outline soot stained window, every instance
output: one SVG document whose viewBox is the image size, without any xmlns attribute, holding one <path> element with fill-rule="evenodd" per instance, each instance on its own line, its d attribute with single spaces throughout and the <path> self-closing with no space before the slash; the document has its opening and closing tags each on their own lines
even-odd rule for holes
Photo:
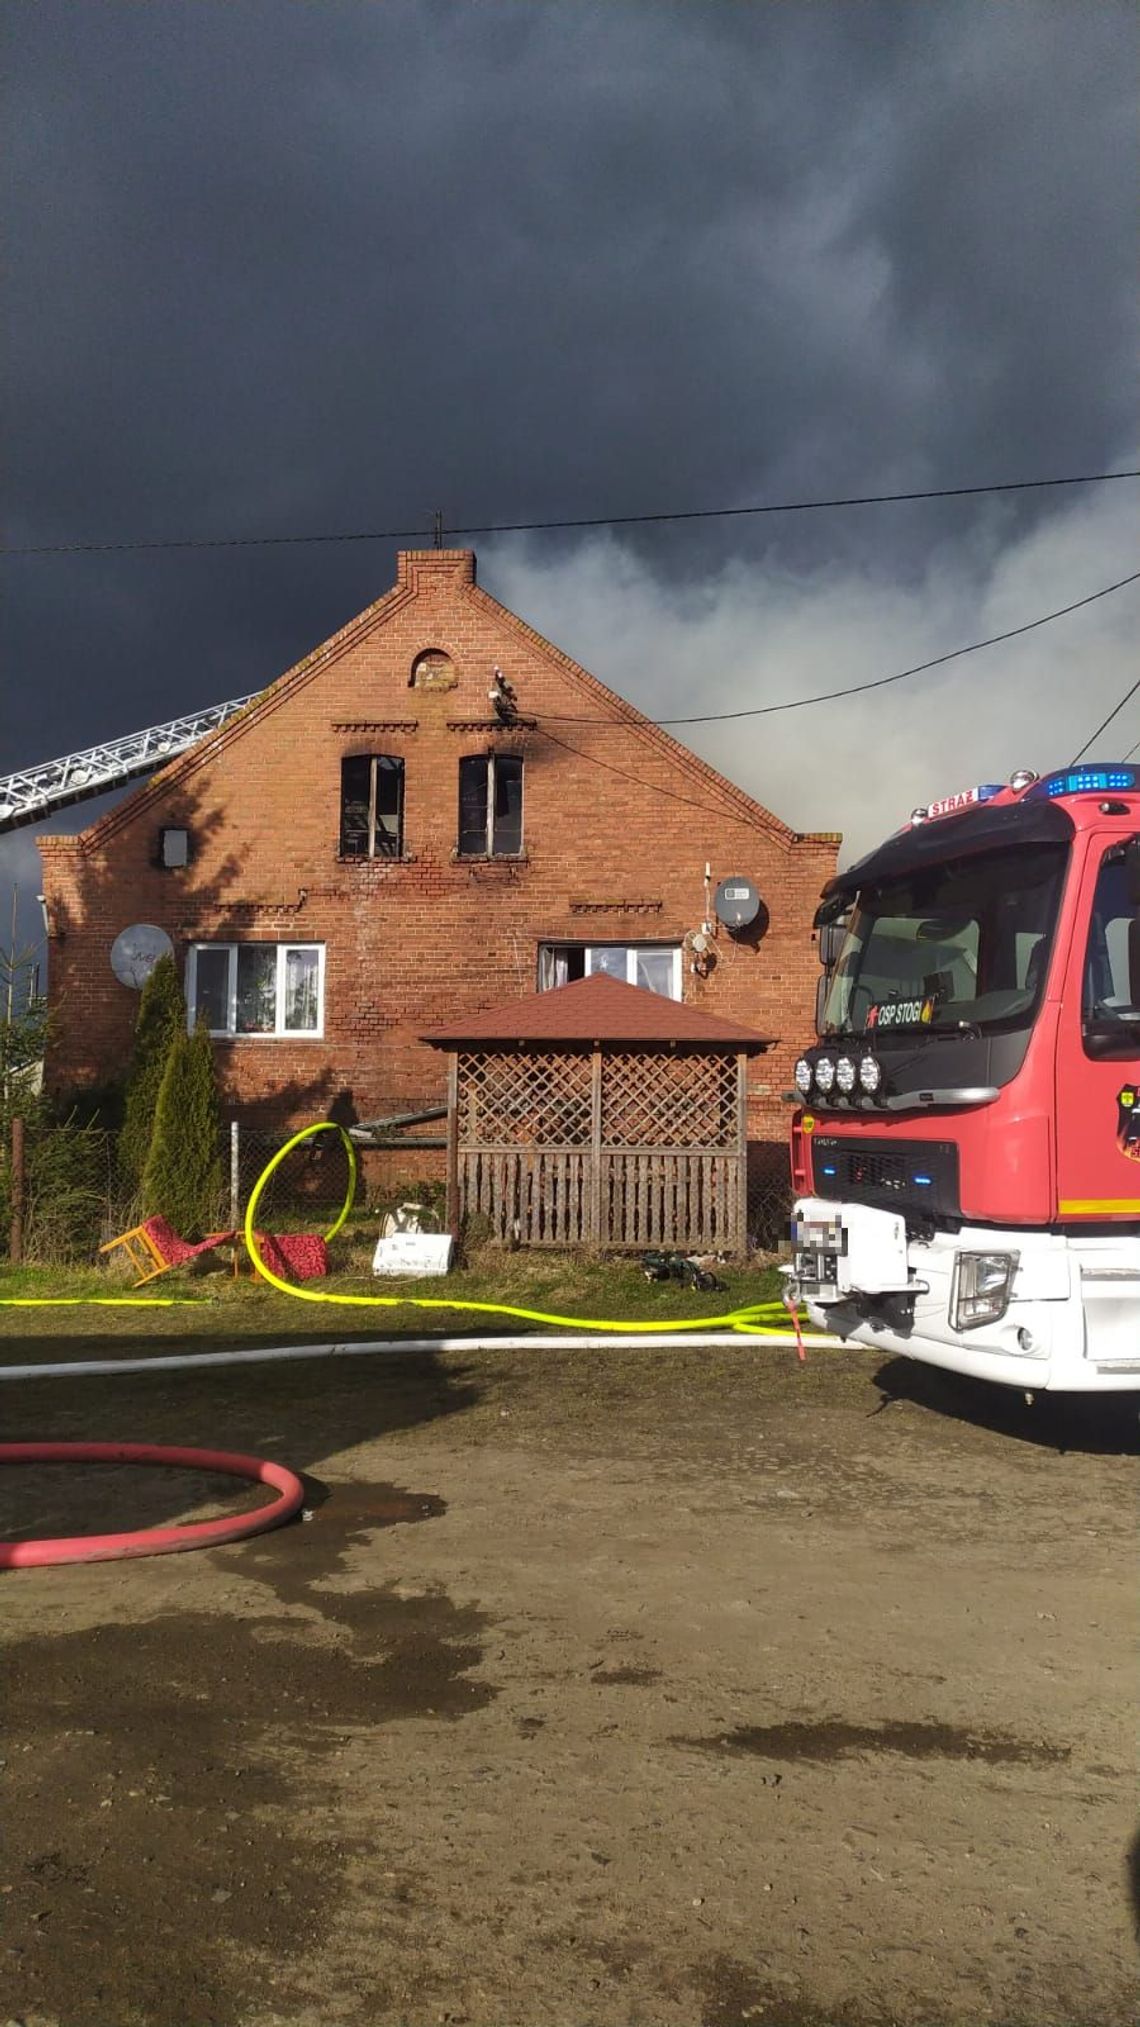
<svg viewBox="0 0 1140 2027">
<path fill-rule="evenodd" d="M 523 760 L 517 755 L 495 753 L 462 758 L 460 762 L 458 851 L 461 856 L 517 856 L 522 849 Z"/>
</svg>

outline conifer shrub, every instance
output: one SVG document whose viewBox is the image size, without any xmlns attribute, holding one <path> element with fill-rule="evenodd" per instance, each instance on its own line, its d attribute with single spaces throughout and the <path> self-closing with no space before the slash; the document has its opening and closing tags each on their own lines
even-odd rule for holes
<svg viewBox="0 0 1140 2027">
<path fill-rule="evenodd" d="M 179 1034 L 186 1038 L 186 1007 L 174 960 L 169 954 L 158 961 L 144 984 L 135 1032 L 134 1048 L 126 1082 L 122 1125 L 119 1133 L 117 1156 L 120 1181 L 124 1192 L 133 1196 L 140 1187 L 149 1154 L 160 1088 L 172 1045 Z"/>
<path fill-rule="evenodd" d="M 153 1134 L 142 1180 L 142 1215 L 162 1215 L 181 1237 L 194 1241 L 219 1228 L 223 1197 L 223 1165 L 221 1157 L 221 1121 L 211 1042 L 205 1027 L 200 1025 L 192 1037 L 181 1026 L 170 1048 L 157 1098 Z"/>
</svg>

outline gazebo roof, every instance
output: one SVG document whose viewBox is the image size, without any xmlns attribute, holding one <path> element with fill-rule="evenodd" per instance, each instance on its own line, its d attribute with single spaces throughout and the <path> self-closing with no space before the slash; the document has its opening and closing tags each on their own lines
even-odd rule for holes
<svg viewBox="0 0 1140 2027">
<path fill-rule="evenodd" d="M 445 1048 L 476 1042 L 610 1043 L 677 1044 L 756 1054 L 772 1046 L 772 1040 L 741 1025 L 640 987 L 635 987 L 600 973 L 548 991 L 510 1000 L 464 1016 L 421 1035 L 430 1045 Z"/>
</svg>

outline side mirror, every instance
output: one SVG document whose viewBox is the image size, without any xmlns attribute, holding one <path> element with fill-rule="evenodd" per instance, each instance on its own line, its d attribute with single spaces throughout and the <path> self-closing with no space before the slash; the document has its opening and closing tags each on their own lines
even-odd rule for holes
<svg viewBox="0 0 1140 2027">
<path fill-rule="evenodd" d="M 1121 864 L 1125 870 L 1125 881 L 1129 897 L 1134 905 L 1140 906 L 1140 836 L 1134 836 L 1114 847 L 1106 854 L 1106 863 Z"/>
<path fill-rule="evenodd" d="M 1140 906 L 1140 835 L 1130 839 L 1126 845 L 1123 853 L 1126 877 L 1126 883 L 1129 897 L 1135 906 Z"/>
<path fill-rule="evenodd" d="M 838 961 L 846 936 L 846 927 L 842 922 L 834 921 L 823 925 L 819 932 L 819 958 L 826 971 L 830 972 Z"/>
<path fill-rule="evenodd" d="M 1112 1058 L 1121 1057 L 1134 1059 L 1140 1055 L 1140 1008 L 1122 1008 L 1111 1010 L 1098 1010 L 1093 1018 L 1086 1023 L 1084 1039 L 1087 1053 L 1094 1058 Z"/>
</svg>

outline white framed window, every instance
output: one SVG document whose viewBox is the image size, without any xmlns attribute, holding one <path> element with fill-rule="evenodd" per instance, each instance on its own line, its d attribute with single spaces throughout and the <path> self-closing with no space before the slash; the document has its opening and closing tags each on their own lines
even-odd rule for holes
<svg viewBox="0 0 1140 2027">
<path fill-rule="evenodd" d="M 248 943 L 199 943 L 189 947 L 186 975 L 186 998 L 191 1032 L 201 1020 L 214 1037 L 319 1037 L 323 1035 L 325 946 L 316 944 L 252 942 Z"/>
<path fill-rule="evenodd" d="M 682 997 L 682 954 L 680 945 L 648 944 L 599 946 L 544 944 L 539 947 L 539 991 L 548 990 L 576 979 L 601 973 L 679 1001 Z"/>
</svg>

